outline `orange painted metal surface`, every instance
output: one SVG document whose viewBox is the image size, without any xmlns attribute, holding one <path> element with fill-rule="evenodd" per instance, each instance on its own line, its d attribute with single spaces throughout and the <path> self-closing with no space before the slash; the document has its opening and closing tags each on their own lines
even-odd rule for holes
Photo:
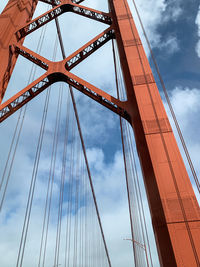
<svg viewBox="0 0 200 267">
<path fill-rule="evenodd" d="M 75 88 L 129 121 L 132 125 L 134 130 L 138 152 L 140 159 L 151 212 L 152 219 L 161 265 L 168 267 L 175 266 L 200 266 L 200 210 L 187 173 L 166 114 L 145 53 L 126 0 L 110 0 L 111 13 L 109 14 L 78 5 L 80 1 L 76 0 L 72 1 L 68 0 L 58 1 L 44 0 L 44 2 L 52 3 L 54 8 L 34 20 L 30 21 L 37 2 L 29 0 L 25 1 L 11 0 L 0 17 L 0 54 L 1 58 L 0 79 L 0 104 L 3 97 L 17 58 L 19 54 L 46 70 L 46 73 L 4 103 L 0 105 L 0 122 L 5 119 L 52 84 L 58 81 L 66 82 Z M 31 51 L 22 45 L 24 37 L 55 18 L 65 12 L 71 12 L 108 24 L 109 28 L 65 59 L 59 62 L 52 62 Z M 122 102 L 76 76 L 69 71 L 112 38 L 116 38 L 118 45 L 127 93 L 127 101 Z"/>
<path fill-rule="evenodd" d="M 52 62 L 44 58 L 32 51 L 22 45 L 23 38 L 32 32 L 36 30 L 57 17 L 66 12 L 72 12 L 85 17 L 104 23 L 108 25 L 112 24 L 111 14 L 92 9 L 76 4 L 83 1 L 69 0 L 64 0 L 60 1 L 53 1 L 55 7 L 33 20 L 29 21 L 23 25 L 19 24 L 10 34 L 10 41 L 5 48 L 10 59 L 9 64 L 7 64 L 2 65 L 2 71 L 0 78 L 4 83 L 0 87 L 0 92 L 2 96 L 1 101 L 3 97 L 17 57 L 19 54 L 46 70 L 46 73 L 19 92 L 14 96 L 4 103 L 0 105 L 0 123 L 45 89 L 52 84 L 59 81 L 64 81 L 116 113 L 125 118 L 128 119 L 128 115 L 124 109 L 125 105 L 122 102 L 76 76 L 68 71 L 74 67 L 94 52 L 111 39 L 114 38 L 114 31 L 113 27 L 110 27 L 94 38 L 67 58 L 59 62 Z M 7 75 L 8 65 L 9 65 L 9 75 Z M 51 4 L 51 0 L 45 1 Z M 2 38 L 2 42 L 4 42 L 4 35 Z M 6 6 L 4 13 L 6 13 L 7 8 Z M 16 1 L 13 5 L 17 5 Z M 5 84 L 5 77 L 7 77 Z"/>
<path fill-rule="evenodd" d="M 18 29 L 23 26 L 30 21 L 33 15 L 38 0 L 12 0 L 14 1 L 9 1 L 7 5 L 0 16 L 0 57 L 1 61 L 0 72 L 0 103 L 1 103 L 11 75 L 15 64 L 16 63 L 17 55 L 13 55 L 10 46 L 11 45 L 16 42 L 17 39 L 15 34 Z M 19 42 L 23 44 L 23 39 Z"/>
<path fill-rule="evenodd" d="M 154 230 L 161 264 L 166 267 L 170 266 L 200 266 L 200 209 L 174 136 L 153 76 L 139 36 L 130 11 L 126 0 L 115 0 L 110 2 L 114 16 L 115 26 L 117 30 L 116 34 L 126 86 L 128 99 L 127 110 L 130 115 L 132 124 L 134 131 L 139 155 L 149 202 Z"/>
</svg>

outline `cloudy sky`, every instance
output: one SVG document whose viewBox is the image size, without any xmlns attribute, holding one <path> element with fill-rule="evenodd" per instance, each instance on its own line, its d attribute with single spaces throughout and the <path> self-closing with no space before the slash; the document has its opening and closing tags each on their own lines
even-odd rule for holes
<svg viewBox="0 0 200 267">
<path fill-rule="evenodd" d="M 200 88 L 199 84 L 200 78 L 199 74 L 200 66 L 200 3 L 196 0 L 136 0 L 141 16 L 169 94 L 198 175 L 200 172 L 200 162 L 199 158 L 200 144 L 199 138 L 200 134 L 199 118 L 200 110 Z M 106 238 L 111 258 L 112 265 L 118 267 L 133 266 L 133 259 L 130 241 L 124 241 L 123 238 L 130 238 L 130 231 L 123 165 L 123 160 L 120 141 L 119 118 L 114 114 L 79 93 L 75 92 L 76 99 L 89 161 Z M 19 243 L 21 225 L 27 196 L 30 178 L 27 174 L 32 172 L 34 157 L 41 119 L 42 109 L 44 102 L 45 94 L 43 93 L 33 100 L 28 106 L 20 142 L 17 150 L 6 197 L 0 219 L 1 226 L 0 235 L 2 241 L 0 245 L 0 255 L 6 255 L 0 259 L 0 265 L 6 267 L 15 266 L 16 258 L 16 248 Z M 72 72 L 100 88 L 116 96 L 114 73 L 111 42 L 109 42 L 74 69 Z M 108 26 L 71 14 L 64 14 L 59 19 L 67 56 L 104 30 Z M 6 94 L 5 99 L 26 86 L 32 65 L 24 59 L 20 57 L 15 69 Z M 0 145 L 2 153 L 0 155 L 0 175 L 2 175 L 15 125 L 18 116 L 18 112 L 0 125 Z M 40 54 L 51 60 L 56 37 L 54 20 L 48 24 L 44 41 Z M 47 136 L 45 140 L 47 146 L 51 141 L 53 124 L 55 117 L 55 107 L 58 96 L 57 87 L 53 85 L 47 123 Z M 104 11 L 108 10 L 106 0 L 84 0 L 83 5 Z M 37 42 L 41 29 L 26 38 L 24 45 L 36 52 Z M 43 200 L 43 191 L 46 185 L 39 176 L 36 196 L 38 200 Z M 41 172 L 45 174 L 47 162 L 50 158 L 48 149 L 45 151 L 40 166 Z M 147 53 L 149 55 L 131 0 L 128 0 Z M 35 16 L 39 15 L 46 11 L 47 5 L 39 3 Z M 32 217 L 33 222 L 37 222 L 41 212 L 36 205 Z M 155 248 L 152 248 L 154 266 L 159 266 L 156 255 Z M 7 1 L 3 0 L 0 4 L 0 12 L 4 7 Z M 35 79 L 43 73 L 37 69 Z M 56 60 L 61 60 L 61 54 L 58 52 Z M 34 266 L 30 262 L 26 259 L 29 266 Z M 32 231 L 37 234 L 37 228 Z M 54 194 L 58 193 L 55 188 Z M 51 231 L 55 230 L 52 226 Z"/>
</svg>

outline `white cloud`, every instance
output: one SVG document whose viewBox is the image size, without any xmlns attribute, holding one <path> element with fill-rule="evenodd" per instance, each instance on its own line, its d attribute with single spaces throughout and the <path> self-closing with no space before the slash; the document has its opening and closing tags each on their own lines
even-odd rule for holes
<svg viewBox="0 0 200 267">
<path fill-rule="evenodd" d="M 196 48 L 195 49 L 198 56 L 200 59 L 200 40 L 199 40 L 196 45 Z"/>
<path fill-rule="evenodd" d="M 199 156 L 200 146 L 199 139 L 200 133 L 199 124 L 198 120 L 200 111 L 200 90 L 196 88 L 190 88 L 176 87 L 171 93 L 171 102 L 178 120 L 180 126 L 187 146 L 193 162 L 197 173 L 198 178 L 200 174 Z M 184 159 L 188 170 L 190 174 L 190 171 L 188 165 L 186 161 L 182 146 L 181 146 L 179 138 L 177 133 L 170 113 L 167 104 L 166 108 L 173 127 L 174 128 L 174 132 Z M 192 178 L 191 173 L 190 176 Z"/>
<path fill-rule="evenodd" d="M 119 135 L 118 118 L 113 113 L 107 112 L 104 108 L 75 92 L 83 132 L 86 144 L 91 143 L 87 151 L 96 192 L 106 238 L 114 267 L 133 266 L 133 262 L 131 243 L 122 239 L 130 236 L 130 230 L 129 221 L 122 155 L 119 149 L 110 148 L 109 154 L 110 160 L 106 163 L 105 146 L 109 145 L 110 139 L 115 139 L 118 130 Z M 32 161 L 34 154 L 35 145 L 37 141 L 39 118 L 41 121 L 42 105 L 44 98 L 43 93 L 29 104 L 25 122 L 26 126 L 23 130 L 22 137 L 15 162 L 10 183 L 5 209 L 1 221 L 3 226 L 0 231 L 1 240 L 5 241 L 0 247 L 0 254 L 8 256 L 0 260 L 0 264 L 5 267 L 9 267 L 11 262 L 15 263 L 17 253 L 16 249 L 18 245 L 21 232 L 19 229 L 22 224 L 27 197 L 27 193 L 32 169 Z M 156 28 L 164 21 L 177 20 L 181 12 L 180 7 L 172 10 L 171 6 L 175 2 L 160 0 L 139 0 L 139 9 L 153 47 L 161 46 L 172 53 L 177 52 L 178 46 L 176 38 L 172 36 L 168 37 L 166 43 L 161 42 L 161 37 Z M 114 94 L 114 84 L 113 67 L 109 60 L 111 56 L 111 48 L 108 44 L 82 64 L 73 71 L 81 77 L 102 88 L 106 87 L 109 92 Z M 65 14 L 60 19 L 67 53 L 71 53 L 91 37 L 102 31 L 104 27 L 97 23 L 90 24 L 87 19 L 81 18 L 79 24 L 77 17 L 71 14 Z M 200 101 L 198 90 L 176 88 L 172 95 L 172 101 L 176 107 L 181 120 L 184 126 L 183 130 L 189 137 L 194 128 L 188 127 L 194 115 L 200 112 L 199 105 Z M 32 216 L 32 230 L 33 236 L 32 245 L 37 251 L 33 253 L 28 250 L 31 255 L 38 254 L 38 243 L 41 227 L 38 222 L 38 218 L 42 219 L 41 202 L 45 200 L 46 184 L 43 178 L 47 176 L 51 149 L 46 148 L 42 158 L 40 171 L 44 177 L 40 177 L 37 183 L 36 201 Z M 1 148 L 6 154 L 0 153 L 0 171 L 4 165 L 8 148 L 12 134 L 13 126 L 16 122 L 16 116 L 14 115 L 1 125 Z M 46 147 L 52 143 L 52 134 L 55 118 L 58 86 L 54 85 L 52 89 L 47 126 L 47 135 L 45 141 Z M 23 79 L 28 71 L 28 67 L 24 67 L 22 73 L 20 65 L 10 85 L 7 97 L 20 88 L 24 87 L 27 81 Z M 52 22 L 47 30 L 52 39 L 46 39 L 42 55 L 47 56 L 53 49 L 54 26 Z M 88 0 L 81 4 L 107 11 L 107 1 Z M 34 50 L 36 46 L 37 31 L 26 39 L 26 45 Z M 198 160 L 198 141 L 192 138 L 190 145 L 195 156 Z M 53 244 L 55 239 L 55 225 L 51 224 L 49 234 Z M 56 180 L 53 195 L 57 195 L 59 189 Z M 29 254 L 28 266 L 37 266 L 32 262 L 32 257 Z M 56 179 L 60 169 L 59 163 L 56 169 Z M 49 250 L 53 256 L 54 250 L 53 245 Z M 87 20 L 87 28 L 82 26 Z M 40 4 L 43 12 L 45 6 Z M 64 104 L 66 97 L 66 93 L 63 98 Z M 25 60 L 21 60 L 22 66 L 24 64 Z M 60 152 L 63 145 L 59 145 Z M 52 265 L 51 258 L 48 263 Z M 61 155 L 57 158 L 61 161 Z M 61 22 L 67 18 L 65 23 Z M 66 85 L 64 90 L 68 90 Z"/>
<path fill-rule="evenodd" d="M 164 49 L 165 54 L 169 55 L 173 54 L 179 50 L 179 46 L 177 38 L 173 36 L 169 36 L 166 41 L 161 43 L 159 47 L 159 49 Z"/>
<path fill-rule="evenodd" d="M 182 12 L 180 5 L 181 1 L 177 1 L 155 0 L 157 1 L 149 0 L 151 1 L 145 0 L 143 1 L 139 0 L 135 1 L 137 6 L 148 37 L 151 45 L 154 49 L 156 47 L 165 49 L 165 53 L 168 49 L 171 53 L 175 53 L 178 49 L 178 41 L 175 36 L 171 37 L 160 36 L 162 35 L 158 31 L 158 27 L 162 24 L 168 23 L 171 20 L 175 21 L 178 19 Z M 135 9 L 133 5 L 132 1 L 129 0 L 129 4 L 131 8 L 132 13 L 138 29 L 142 38 L 143 44 L 145 48 L 147 55 L 149 55 L 149 52 L 142 31 Z"/>
<path fill-rule="evenodd" d="M 167 22 L 166 23 L 170 20 L 174 21 L 178 21 L 176 20 L 181 16 L 183 9 L 182 11 L 181 4 L 182 0 L 167 0 L 169 1 L 165 1 L 167 5 L 165 14 L 164 14 L 163 18 L 163 22 Z"/>
<path fill-rule="evenodd" d="M 171 96 L 173 106 L 174 105 L 176 112 L 176 113 L 178 116 L 182 116 L 181 119 L 181 121 L 186 121 L 188 116 L 193 116 L 194 113 L 198 113 L 198 112 L 200 108 L 200 93 L 199 89 L 195 88 L 191 89 L 187 87 L 185 88 L 181 87 L 177 87 L 172 91 Z"/>
</svg>

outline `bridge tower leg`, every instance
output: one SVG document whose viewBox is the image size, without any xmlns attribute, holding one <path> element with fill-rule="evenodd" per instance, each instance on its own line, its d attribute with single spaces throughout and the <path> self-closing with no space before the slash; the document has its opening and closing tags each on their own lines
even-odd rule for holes
<svg viewBox="0 0 200 267">
<path fill-rule="evenodd" d="M 30 21 L 32 17 L 36 7 L 38 0 L 12 0 L 14 1 L 9 1 L 7 5 L 0 16 L 0 57 L 1 61 L 0 74 L 0 104 L 3 98 L 10 78 L 15 64 L 18 56 L 12 56 L 11 45 L 17 41 L 17 37 L 15 34 L 18 28 L 23 27 L 26 23 Z M 23 42 L 23 38 L 20 41 L 21 45 Z"/>
<path fill-rule="evenodd" d="M 110 14 L 96 11 L 77 5 L 82 0 L 62 0 L 61 3 L 49 0 L 42 1 L 51 3 L 56 7 L 34 21 L 30 21 L 38 0 L 10 0 L 0 17 L 0 55 L 1 59 L 0 78 L 0 104 L 3 98 L 6 88 L 17 58 L 18 53 L 44 68 L 47 72 L 38 80 L 20 92 L 0 106 L 0 122 L 9 116 L 51 84 L 58 81 L 65 81 L 83 93 L 130 121 L 133 128 L 149 203 L 154 231 L 161 265 L 166 267 L 179 266 L 200 266 L 200 210 L 190 181 L 173 133 L 160 96 L 148 61 L 126 0 L 109 0 L 110 6 Z M 69 57 L 61 62 L 54 64 L 22 46 L 24 37 L 31 32 L 66 11 L 70 11 L 108 24 L 110 28 L 78 50 Z M 127 94 L 127 101 L 121 102 L 92 85 L 70 73 L 70 69 L 79 63 L 109 40 L 116 37 Z M 85 49 L 90 46 L 90 50 Z"/>
<path fill-rule="evenodd" d="M 111 4 L 116 30 L 116 35 L 126 87 L 128 100 L 128 105 L 127 110 L 131 117 L 131 122 L 134 132 L 148 198 L 151 212 L 153 226 L 161 263 L 164 266 L 200 266 L 200 210 L 190 181 L 173 133 L 154 79 L 148 60 L 146 56 L 138 33 L 126 0 L 113 0 Z"/>
</svg>

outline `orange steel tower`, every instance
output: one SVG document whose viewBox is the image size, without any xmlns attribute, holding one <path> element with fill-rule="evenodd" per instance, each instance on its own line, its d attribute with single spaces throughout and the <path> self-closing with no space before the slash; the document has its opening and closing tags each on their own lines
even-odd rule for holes
<svg viewBox="0 0 200 267">
<path fill-rule="evenodd" d="M 10 0 L 0 17 L 0 103 L 1 103 L 15 64 L 19 54 L 43 68 L 47 72 L 0 106 L 0 123 L 51 84 L 60 81 L 64 81 L 83 93 L 129 121 L 133 128 L 140 160 L 151 213 L 152 220 L 161 266 L 169 267 L 176 266 L 200 266 L 200 210 L 190 181 L 167 116 L 139 36 L 126 0 L 109 0 L 110 13 L 105 13 L 79 5 L 84 0 L 42 0 L 42 2 L 51 4 L 54 8 L 32 21 L 31 19 L 38 0 Z M 60 62 L 51 62 L 23 46 L 23 41 L 26 36 L 37 29 L 65 12 L 73 12 L 77 14 L 109 25 L 107 29 L 71 55 Z M 112 38 L 116 38 L 126 87 L 127 101 L 122 102 L 71 73 L 70 70 Z"/>
</svg>

